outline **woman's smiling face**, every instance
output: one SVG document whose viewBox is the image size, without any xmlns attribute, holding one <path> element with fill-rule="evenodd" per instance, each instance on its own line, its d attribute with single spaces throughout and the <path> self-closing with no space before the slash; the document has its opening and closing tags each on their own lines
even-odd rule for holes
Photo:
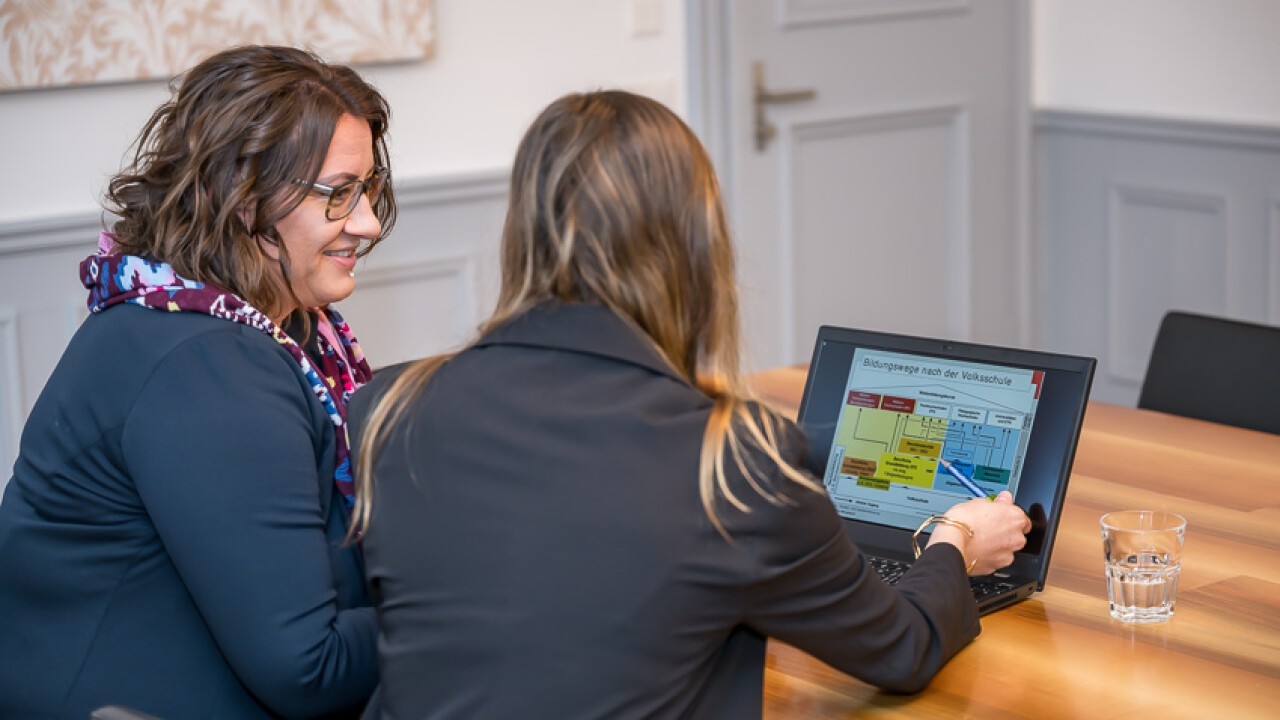
<svg viewBox="0 0 1280 720">
<path fill-rule="evenodd" d="M 276 229 L 288 257 L 289 285 L 300 307 L 282 307 L 271 315 L 278 322 L 295 309 L 317 308 L 346 299 L 355 289 L 356 250 L 365 242 L 378 239 L 382 227 L 363 191 L 354 209 L 345 218 L 330 221 L 326 216 L 327 197 L 317 190 L 308 194 L 299 205 L 277 223 Z M 366 180 L 375 170 L 372 134 L 367 122 L 350 115 L 342 115 L 337 124 L 316 182 L 332 187 L 351 181 Z M 278 257 L 277 248 L 264 242 L 264 249 L 273 259 Z"/>
</svg>

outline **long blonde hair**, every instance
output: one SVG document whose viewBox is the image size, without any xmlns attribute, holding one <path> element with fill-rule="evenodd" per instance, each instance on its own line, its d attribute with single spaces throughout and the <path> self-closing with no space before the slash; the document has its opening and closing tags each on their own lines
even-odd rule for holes
<svg viewBox="0 0 1280 720">
<path fill-rule="evenodd" d="M 775 503 L 782 497 L 761 485 L 744 452 L 747 442 L 760 449 L 793 481 L 816 491 L 822 487 L 783 459 L 778 450 L 778 418 L 769 412 L 751 413 L 747 401 L 752 397 L 741 376 L 739 323 L 733 249 L 712 164 L 693 132 L 667 108 L 653 100 L 618 90 L 564 96 L 545 109 L 528 129 L 519 146 L 512 171 L 508 211 L 501 244 L 501 289 L 495 312 L 479 327 L 481 336 L 545 300 L 602 304 L 636 326 L 679 375 L 710 397 L 714 404 L 704 433 L 699 466 L 700 500 L 708 516 L 720 534 L 728 536 L 715 510 L 717 493 L 742 512 L 749 508 L 729 487 L 725 456 L 729 456 L 754 490 Z M 417 362 L 400 375 L 374 407 L 359 448 L 353 531 L 368 527 L 372 505 L 373 465 L 386 435 L 437 370 L 453 356 L 444 354 Z"/>
</svg>

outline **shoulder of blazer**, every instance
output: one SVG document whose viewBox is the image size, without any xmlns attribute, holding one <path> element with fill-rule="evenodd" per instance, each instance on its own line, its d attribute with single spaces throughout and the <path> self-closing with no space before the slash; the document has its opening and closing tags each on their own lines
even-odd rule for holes
<svg viewBox="0 0 1280 720">
<path fill-rule="evenodd" d="M 473 346 L 480 348 L 500 345 L 534 347 L 588 354 L 636 365 L 683 383 L 688 384 L 662 355 L 653 341 L 631 322 L 602 305 L 582 303 L 556 303 L 548 302 L 537 306 L 509 321 L 478 340 Z"/>
</svg>

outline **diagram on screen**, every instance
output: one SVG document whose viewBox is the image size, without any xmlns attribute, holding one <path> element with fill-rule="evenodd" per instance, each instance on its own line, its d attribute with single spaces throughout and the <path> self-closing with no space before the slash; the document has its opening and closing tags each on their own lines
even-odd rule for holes
<svg viewBox="0 0 1280 720">
<path fill-rule="evenodd" d="M 859 349 L 854 357 L 826 476 L 827 489 L 838 508 L 860 515 L 896 514 L 913 516 L 946 510 L 953 503 L 977 495 L 943 465 L 945 461 L 986 496 L 1005 490 L 1016 491 L 1044 376 L 1044 372 L 871 350 Z"/>
</svg>

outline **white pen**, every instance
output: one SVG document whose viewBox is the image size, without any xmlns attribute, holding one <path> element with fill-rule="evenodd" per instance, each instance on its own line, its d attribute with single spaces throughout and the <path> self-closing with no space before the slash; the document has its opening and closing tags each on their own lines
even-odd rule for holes
<svg viewBox="0 0 1280 720">
<path fill-rule="evenodd" d="M 966 476 L 957 469 L 947 460 L 939 458 L 938 463 L 943 467 L 954 477 L 961 482 L 967 490 L 977 497 L 984 498 L 989 498 L 989 495 L 971 479 Z"/>
</svg>

